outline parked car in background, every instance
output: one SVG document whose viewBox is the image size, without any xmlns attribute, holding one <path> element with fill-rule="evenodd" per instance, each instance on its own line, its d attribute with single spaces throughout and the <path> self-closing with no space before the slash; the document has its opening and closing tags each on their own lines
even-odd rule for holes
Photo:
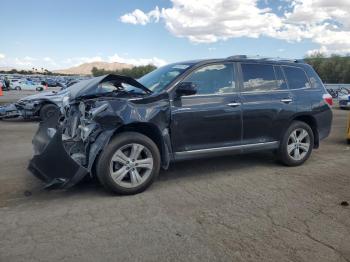
<svg viewBox="0 0 350 262">
<path fill-rule="evenodd" d="M 42 82 L 43 85 L 47 85 L 48 87 L 52 87 L 61 86 L 60 83 L 59 83 L 55 80 L 49 78 L 47 79 L 46 79 L 43 81 Z"/>
<path fill-rule="evenodd" d="M 29 166 L 31 172 L 50 186 L 65 188 L 72 186 L 89 174 L 97 177 L 106 189 L 119 194 L 135 194 L 143 191 L 154 181 L 161 167 L 167 169 L 171 161 L 176 161 L 230 154 L 236 154 L 267 150 L 276 151 L 276 157 L 286 166 L 297 166 L 303 164 L 310 156 L 312 150 L 319 147 L 320 141 L 329 135 L 332 121 L 332 98 L 311 66 L 300 61 L 267 59 L 254 59 L 243 56 L 234 56 L 229 58 L 181 62 L 161 67 L 137 80 L 125 76 L 109 75 L 98 77 L 75 84 L 76 88 L 69 93 L 69 99 L 64 99 L 60 121 L 56 123 L 49 121 L 42 122 L 33 140 L 35 154 Z"/>
<path fill-rule="evenodd" d="M 26 80 L 20 80 L 18 81 L 12 82 L 12 84 L 11 89 L 16 90 L 31 90 L 42 91 L 46 88 L 43 85 L 32 81 Z"/>
<path fill-rule="evenodd" d="M 56 92 L 53 91 L 49 92 L 43 92 L 38 94 L 32 95 L 26 97 L 21 99 L 15 103 L 2 106 L 0 106 L 0 119 L 5 119 L 21 117 L 25 119 L 33 119 L 38 118 L 41 120 L 45 120 L 53 116 L 59 116 L 60 112 L 59 108 L 62 102 L 63 96 L 64 98 L 64 93 Z"/>
<path fill-rule="evenodd" d="M 68 90 L 65 88 L 61 88 L 61 90 L 57 92 L 55 91 L 43 92 L 33 95 L 28 96 L 21 99 L 15 103 L 6 105 L 4 106 L 0 106 L 0 119 L 5 119 L 21 117 L 25 119 L 36 119 L 45 120 L 53 116 L 59 116 L 60 112 L 60 108 L 62 104 L 64 97 L 68 95 Z M 76 87 L 72 86 L 70 87 L 74 89 Z"/>
<path fill-rule="evenodd" d="M 338 97 L 339 107 L 342 109 L 349 109 L 350 107 L 350 94 L 343 94 Z"/>
</svg>

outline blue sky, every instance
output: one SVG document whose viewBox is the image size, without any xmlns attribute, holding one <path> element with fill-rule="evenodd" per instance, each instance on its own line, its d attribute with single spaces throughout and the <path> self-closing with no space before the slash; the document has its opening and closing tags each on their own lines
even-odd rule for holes
<svg viewBox="0 0 350 262">
<path fill-rule="evenodd" d="M 326 15 L 314 21 L 297 8 L 310 8 L 299 1 L 287 0 L 264 1 L 246 0 L 226 0 L 225 4 L 232 4 L 226 7 L 233 12 L 223 12 L 221 0 L 217 1 L 218 5 L 212 4 L 215 0 L 208 1 L 182 0 L 169 1 L 165 0 L 132 1 L 122 0 L 89 1 L 77 0 L 29 0 L 25 1 L 13 0 L 0 0 L 0 31 L 2 35 L 0 45 L 0 66 L 33 67 L 43 67 L 51 69 L 63 68 L 92 60 L 130 62 L 137 64 L 153 62 L 159 65 L 170 62 L 200 58 L 224 57 L 236 54 L 242 54 L 292 58 L 300 58 L 312 50 L 343 52 L 348 50 L 348 39 L 343 46 L 334 48 L 334 43 L 324 42 L 317 33 L 316 22 L 325 23 L 326 19 L 345 23 L 338 17 L 327 17 L 327 10 L 321 9 Z M 242 12 L 251 12 L 250 17 L 242 19 L 236 9 L 242 9 Z M 148 13 L 153 10 L 160 10 L 157 14 Z M 342 28 L 341 33 L 350 33 Z M 323 29 L 335 33 L 330 28 Z M 295 32 L 302 27 L 303 32 Z M 310 27 L 305 31 L 305 24 Z M 224 22 L 221 15 L 226 17 Z"/>
</svg>

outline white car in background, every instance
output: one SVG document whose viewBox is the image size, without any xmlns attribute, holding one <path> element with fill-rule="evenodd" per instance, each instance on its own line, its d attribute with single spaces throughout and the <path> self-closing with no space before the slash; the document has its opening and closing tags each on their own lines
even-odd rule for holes
<svg viewBox="0 0 350 262">
<path fill-rule="evenodd" d="M 11 89 L 18 90 L 31 90 L 42 91 L 46 88 L 42 84 L 33 82 L 34 81 L 24 80 L 20 80 L 18 81 L 10 83 L 12 84 Z"/>
</svg>

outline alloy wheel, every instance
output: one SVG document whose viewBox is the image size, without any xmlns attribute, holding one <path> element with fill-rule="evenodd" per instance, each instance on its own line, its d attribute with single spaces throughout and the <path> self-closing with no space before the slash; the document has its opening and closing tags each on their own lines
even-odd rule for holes
<svg viewBox="0 0 350 262">
<path fill-rule="evenodd" d="M 305 157 L 308 153 L 310 149 L 310 136 L 308 132 L 304 129 L 302 128 L 298 128 L 294 130 L 293 130 L 290 135 L 288 139 L 287 150 L 289 156 L 294 160 L 299 161 L 305 158 Z"/>
<path fill-rule="evenodd" d="M 110 164 L 110 173 L 111 177 L 115 183 L 122 187 L 129 188 L 134 188 L 144 183 L 150 176 L 152 172 L 153 168 L 153 157 L 151 151 L 146 147 L 140 144 L 136 143 L 132 143 L 123 146 L 116 151 L 112 157 Z"/>
</svg>

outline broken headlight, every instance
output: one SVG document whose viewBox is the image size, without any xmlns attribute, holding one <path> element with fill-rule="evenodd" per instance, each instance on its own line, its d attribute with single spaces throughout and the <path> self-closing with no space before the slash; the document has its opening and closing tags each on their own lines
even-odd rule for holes
<svg viewBox="0 0 350 262">
<path fill-rule="evenodd" d="M 106 110 L 108 108 L 108 104 L 107 103 L 100 105 L 96 107 L 90 106 L 92 107 L 86 105 L 85 103 L 81 102 L 79 105 L 79 109 L 81 117 L 80 118 L 80 124 L 79 126 L 81 139 L 84 141 L 88 138 L 93 131 L 98 127 L 98 123 L 94 122 L 94 118 L 99 114 Z"/>
</svg>

